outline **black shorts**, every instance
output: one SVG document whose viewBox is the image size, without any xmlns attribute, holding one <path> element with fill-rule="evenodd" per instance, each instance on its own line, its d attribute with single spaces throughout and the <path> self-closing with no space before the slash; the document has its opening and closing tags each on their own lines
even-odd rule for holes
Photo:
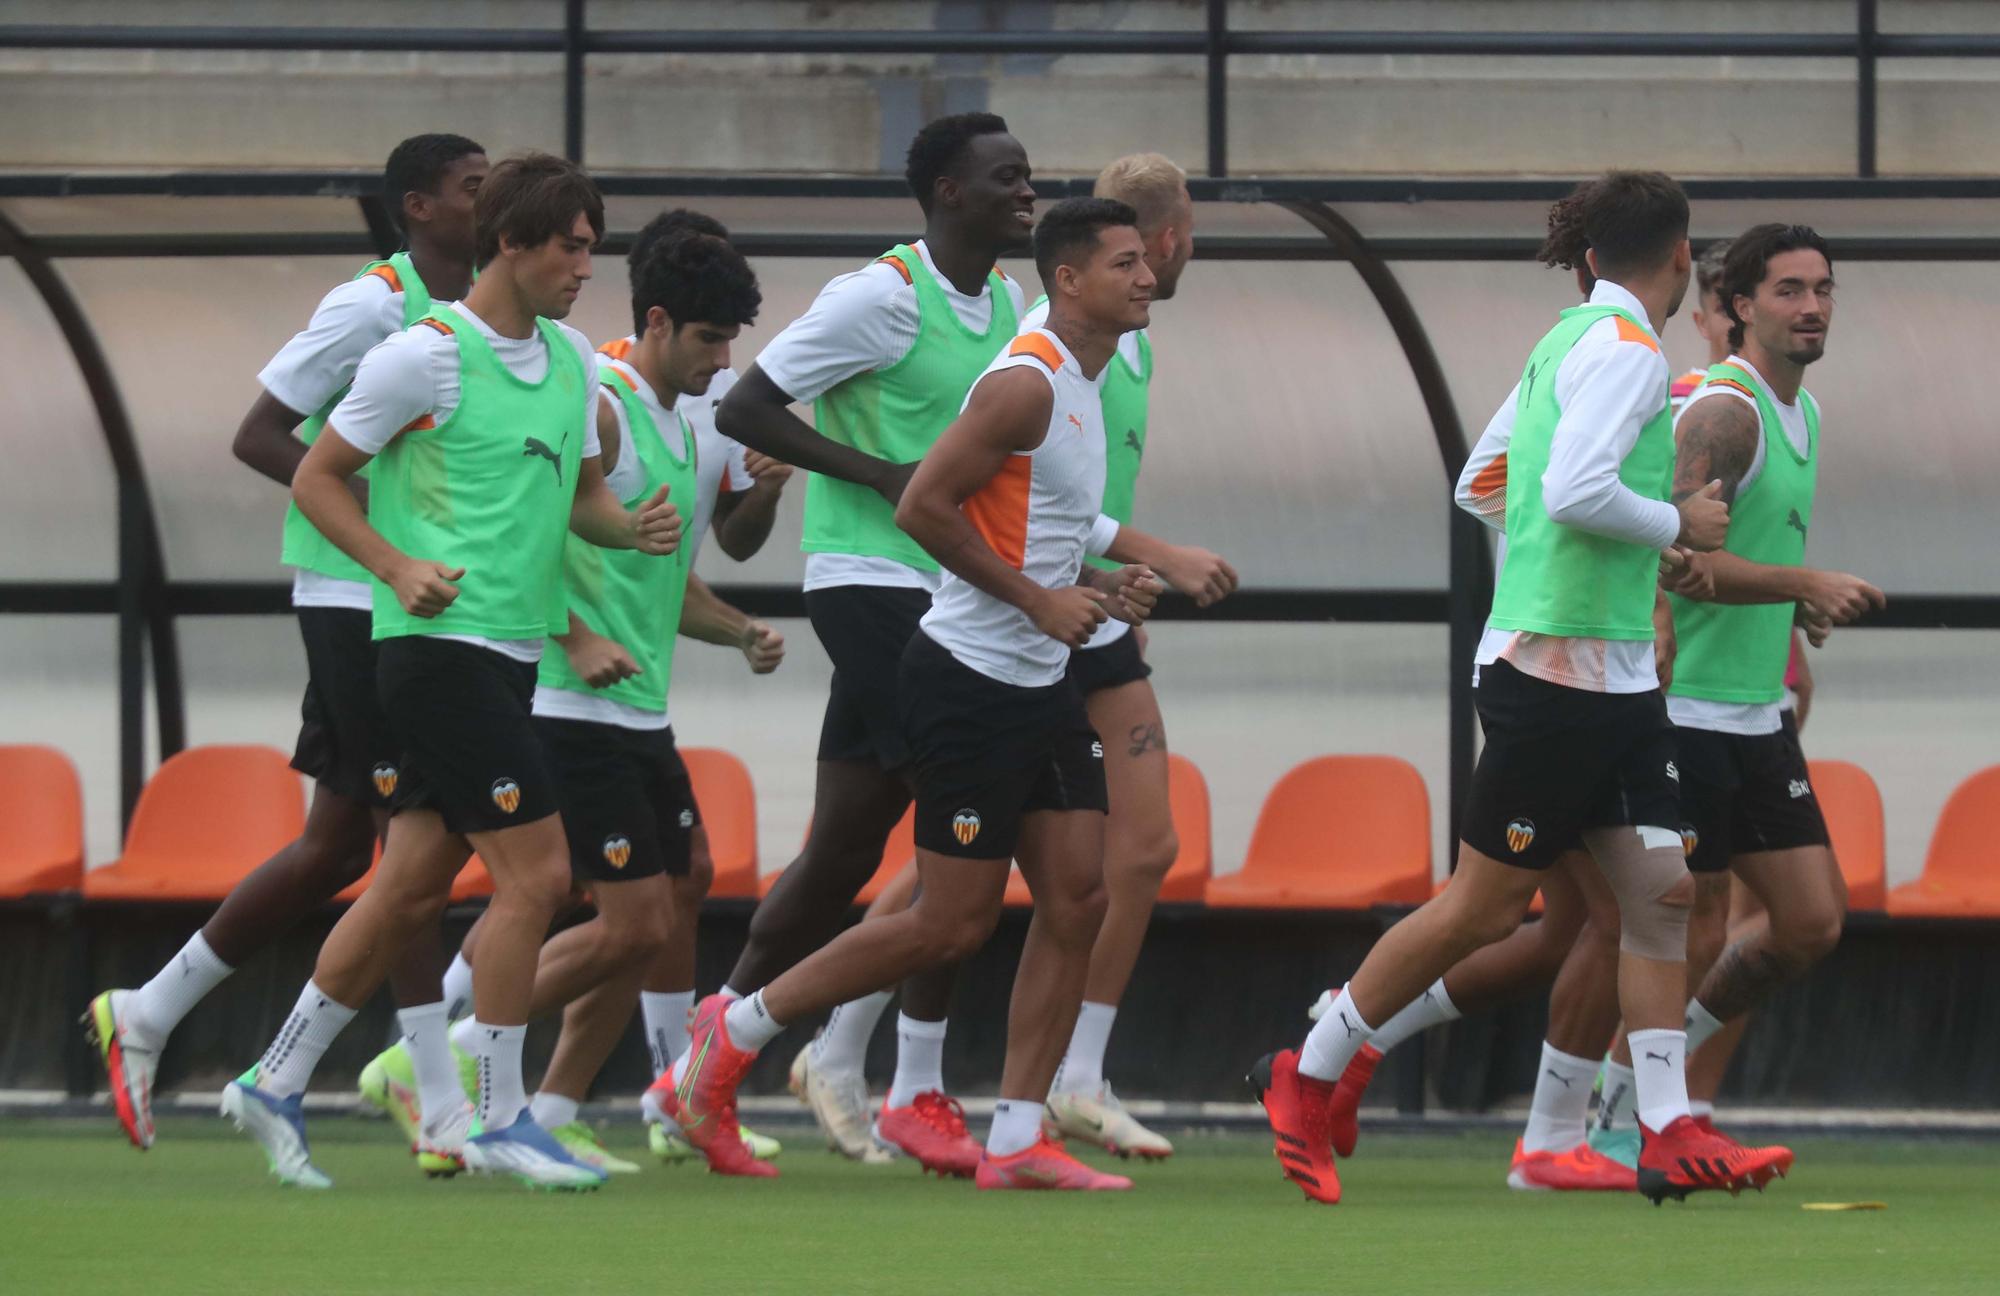
<svg viewBox="0 0 2000 1296">
<path fill-rule="evenodd" d="M 423 808 L 439 811 L 449 832 L 464 834 L 521 826 L 558 812 L 558 787 L 532 721 L 530 708 L 537 666 L 513 660 L 487 647 L 426 636 L 404 636 L 381 641 L 378 646 L 378 682 L 381 702 L 391 731 L 401 746 L 400 773 L 391 806 L 395 811 Z"/>
<path fill-rule="evenodd" d="M 1482 667 L 1475 699 L 1485 738 L 1461 822 L 1463 840 L 1478 851 L 1504 862 L 1535 870 L 1546 868 L 1562 851 L 1579 845 L 1585 828 L 1628 825 L 1684 828 L 1677 783 L 1675 735 L 1659 690 L 1635 694 L 1597 693 L 1558 685 L 1521 673 L 1504 661 Z"/>
<path fill-rule="evenodd" d="M 822 761 L 872 760 L 885 770 L 897 770 L 910 761 L 910 752 L 898 715 L 898 672 L 903 653 L 931 605 L 930 593 L 922 589 L 852 585 L 806 591 L 804 600 L 811 624 L 834 668 L 817 757 Z"/>
<path fill-rule="evenodd" d="M 683 877 L 689 873 L 692 832 L 700 822 L 690 778 L 670 728 L 644 731 L 611 724 L 538 716 L 533 723 L 557 778 L 562 819 L 570 850 L 573 875 L 580 880 L 614 882 L 666 874 Z"/>
<path fill-rule="evenodd" d="M 376 808 L 387 807 L 398 783 L 400 748 L 385 721 L 376 686 L 377 647 L 371 636 L 371 613 L 355 609 L 305 606 L 295 608 L 308 665 L 308 680 L 301 706 L 301 726 L 291 764 L 293 768 L 341 795 Z"/>
<path fill-rule="evenodd" d="M 1738 735 L 1687 727 L 1677 728 L 1682 801 L 1693 839 L 1688 865 L 1695 872 L 1721 872 L 1737 854 L 1829 845 L 1829 834 L 1809 774 L 1792 715 L 1786 712 L 1780 731 L 1761 735 Z"/>
<path fill-rule="evenodd" d="M 927 635 L 919 632 L 910 642 L 901 661 L 901 704 L 913 762 L 915 844 L 922 849 L 965 859 L 1007 859 L 1014 856 L 1024 816 L 1035 811 L 1107 811 L 1108 803 L 1101 742 L 1089 722 L 1080 694 L 1068 679 L 1037 689 L 1004 684 L 965 666 Z"/>
<path fill-rule="evenodd" d="M 1152 671 L 1142 654 L 1137 629 L 1129 630 L 1106 646 L 1072 651 L 1067 675 L 1082 696 L 1150 678 Z"/>
</svg>

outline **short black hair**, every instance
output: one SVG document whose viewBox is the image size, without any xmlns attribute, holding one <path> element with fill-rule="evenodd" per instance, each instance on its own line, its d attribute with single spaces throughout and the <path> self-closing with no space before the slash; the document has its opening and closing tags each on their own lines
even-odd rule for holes
<svg viewBox="0 0 2000 1296">
<path fill-rule="evenodd" d="M 631 263 L 634 334 L 644 333 L 648 311 L 654 306 L 662 307 L 675 328 L 694 322 L 741 326 L 753 323 L 761 304 L 761 292 L 754 273 L 742 255 L 723 238 L 697 232 L 685 231 L 654 243 L 644 258 Z"/>
<path fill-rule="evenodd" d="M 394 147 L 385 164 L 383 194 L 389 217 L 399 232 L 406 232 L 404 198 L 410 192 L 437 193 L 449 165 L 467 156 L 485 153 L 483 147 L 471 139 L 457 134 L 429 133 L 409 137 Z"/>
<path fill-rule="evenodd" d="M 726 226 L 707 214 L 685 208 L 677 208 L 662 213 L 647 223 L 635 236 L 628 253 L 628 271 L 633 289 L 637 289 L 641 265 L 657 244 L 664 240 L 690 233 L 705 235 L 728 242 L 732 236 Z"/>
<path fill-rule="evenodd" d="M 986 112 L 967 112 L 937 118 L 920 129 L 910 144 L 906 159 L 905 178 L 921 209 L 927 214 L 931 211 L 937 179 L 951 173 L 970 141 L 978 136 L 1008 132 L 1007 123 L 1000 116 Z"/>
<path fill-rule="evenodd" d="M 1790 251 L 1811 250 L 1819 252 L 1827 261 L 1829 275 L 1832 270 L 1832 260 L 1826 240 L 1809 225 L 1768 223 L 1754 226 L 1736 239 L 1729 247 L 1716 288 L 1722 309 L 1732 322 L 1729 338 L 1731 348 L 1740 348 L 1744 342 L 1745 324 L 1735 311 L 1734 300 L 1739 295 L 1752 297 L 1767 275 L 1769 263 L 1776 256 Z"/>
<path fill-rule="evenodd" d="M 1599 277 L 1611 278 L 1656 267 L 1686 235 L 1689 222 L 1688 200 L 1677 182 L 1660 172 L 1613 171 L 1583 183 L 1549 210 L 1547 238 L 1539 255 L 1544 264 L 1572 268 L 1585 263 L 1585 252 L 1595 250 Z"/>
<path fill-rule="evenodd" d="M 578 215 L 585 216 L 595 236 L 601 239 L 604 229 L 603 197 L 590 177 L 575 163 L 547 153 L 531 152 L 507 158 L 495 166 L 481 186 L 474 204 L 477 241 L 475 264 L 482 269 L 499 254 L 502 236 L 522 248 L 539 246 L 552 238 L 569 234 Z"/>
<path fill-rule="evenodd" d="M 1046 287 L 1051 284 L 1057 267 L 1079 252 L 1088 253 L 1096 248 L 1102 229 L 1118 226 L 1138 227 L 1137 212 L 1128 204 L 1114 199 L 1091 197 L 1074 197 L 1057 202 L 1045 212 L 1033 232 L 1033 250 L 1038 271 Z"/>
</svg>

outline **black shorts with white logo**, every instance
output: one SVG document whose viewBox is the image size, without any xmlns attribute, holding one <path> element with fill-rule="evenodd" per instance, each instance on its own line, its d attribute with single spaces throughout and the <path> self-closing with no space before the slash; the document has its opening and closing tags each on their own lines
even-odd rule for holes
<svg viewBox="0 0 2000 1296">
<path fill-rule="evenodd" d="M 401 746 L 400 771 L 392 804 L 394 811 L 422 808 L 437 810 L 452 833 L 493 831 L 531 823 L 558 812 L 557 784 L 534 727 L 530 709 L 537 667 L 482 646 L 427 636 L 403 636 L 379 642 L 377 672 L 380 697 L 389 728 Z"/>
<path fill-rule="evenodd" d="M 910 753 L 899 718 L 898 673 L 902 655 L 931 604 L 930 592 L 922 589 L 852 585 L 810 590 L 804 594 L 809 619 L 834 668 L 818 751 L 820 761 L 868 760 L 891 772 L 909 763 Z"/>
<path fill-rule="evenodd" d="M 1126 633 L 1104 646 L 1072 651 L 1067 676 L 1085 698 L 1099 691 L 1145 680 L 1153 673 L 1140 648 L 1137 629 L 1128 629 Z"/>
<path fill-rule="evenodd" d="M 700 822 L 690 778 L 671 729 L 639 730 L 611 724 L 538 716 L 534 723 L 557 778 L 563 823 L 570 850 L 573 876 L 583 881 L 616 882 L 661 875 L 687 876 L 693 831 Z"/>
<path fill-rule="evenodd" d="M 341 795 L 376 808 L 387 808 L 398 783 L 399 744 L 389 731 L 376 690 L 377 647 L 371 636 L 371 613 L 351 608 L 300 606 L 295 609 L 308 665 L 308 681 L 300 707 L 302 720 L 291 767 Z"/>
<path fill-rule="evenodd" d="M 1528 869 L 1545 869 L 1562 851 L 1579 845 L 1585 828 L 1628 825 L 1682 830 L 1674 731 L 1659 690 L 1633 694 L 1597 693 L 1555 684 L 1525 674 L 1503 661 L 1482 667 L 1475 699 L 1485 738 L 1461 822 L 1461 837 L 1473 848 L 1496 859 Z"/>
<path fill-rule="evenodd" d="M 1089 721 L 1080 694 L 1067 678 L 1045 687 L 1022 687 L 999 682 L 966 666 L 927 635 L 918 633 L 904 652 L 901 673 L 902 712 L 911 752 L 915 798 L 915 844 L 922 849 L 954 857 L 989 860 L 1013 857 L 1025 815 L 1039 811 L 1107 811 L 1108 803 L 1101 744 Z"/>
<path fill-rule="evenodd" d="M 1785 712 L 1780 731 L 1759 735 L 1738 735 L 1682 726 L 1677 728 L 1682 801 L 1694 840 L 1688 864 L 1696 872 L 1722 872 L 1735 855 L 1829 845 L 1829 833 L 1810 778 L 1792 714 Z"/>
</svg>

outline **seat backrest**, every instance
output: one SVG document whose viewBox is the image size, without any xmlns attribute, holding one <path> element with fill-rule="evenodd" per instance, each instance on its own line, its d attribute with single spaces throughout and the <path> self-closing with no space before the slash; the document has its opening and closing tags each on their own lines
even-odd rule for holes
<svg viewBox="0 0 2000 1296">
<path fill-rule="evenodd" d="M 1324 870 L 1338 872 L 1345 882 L 1392 884 L 1383 901 L 1418 904 L 1428 898 L 1431 887 L 1428 794 L 1420 773 L 1407 761 L 1388 755 L 1326 755 L 1307 760 L 1284 775 L 1266 799 L 1254 828 L 1243 871 L 1247 878 L 1306 881 Z"/>
<path fill-rule="evenodd" d="M 1163 900 L 1199 900 L 1213 869 L 1213 850 L 1210 795 L 1206 779 L 1193 761 L 1176 753 L 1168 753 L 1169 798 L 1171 819 L 1178 839 L 1176 858 L 1162 881 L 1159 898 Z"/>
<path fill-rule="evenodd" d="M 1886 849 L 1883 805 L 1879 789 L 1867 772 L 1854 763 L 1836 760 L 1809 761 L 1809 779 L 1826 821 L 1831 843 L 1848 888 L 1848 903 L 1850 910 L 1879 911 L 1886 902 Z"/>
<path fill-rule="evenodd" d="M 218 744 L 188 748 L 166 760 L 145 784 L 126 836 L 125 859 L 168 858 L 201 867 L 238 865 L 262 860 L 299 836 L 304 827 L 305 801 L 301 780 L 281 751 L 261 745 Z"/>
<path fill-rule="evenodd" d="M 1970 884 L 1982 889 L 2000 888 L 2000 764 L 1975 772 L 1955 789 L 1942 810 L 1932 838 L 1924 869 L 1924 879 L 1957 886 Z"/>
<path fill-rule="evenodd" d="M 757 878 L 758 844 L 754 785 L 747 765 L 733 754 L 716 748 L 688 747 L 679 751 L 688 769 L 703 824 L 706 830 L 716 877 L 714 895 L 754 896 Z"/>
<path fill-rule="evenodd" d="M 0 745 L 0 852 L 0 873 L 57 868 L 81 870 L 83 858 L 82 797 L 80 780 L 74 765 L 63 753 L 51 747 L 30 745 Z"/>
</svg>

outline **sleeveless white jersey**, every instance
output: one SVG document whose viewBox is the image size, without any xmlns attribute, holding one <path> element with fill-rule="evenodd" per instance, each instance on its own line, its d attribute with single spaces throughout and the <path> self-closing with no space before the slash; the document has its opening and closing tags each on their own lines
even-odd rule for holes
<svg viewBox="0 0 2000 1296">
<path fill-rule="evenodd" d="M 1014 453 L 999 473 L 961 506 L 967 518 L 1000 557 L 1043 588 L 1055 589 L 1076 584 L 1090 535 L 1101 510 L 1106 474 L 1105 444 L 1101 408 L 1101 379 L 1087 379 L 1063 343 L 1046 329 L 1022 333 L 973 385 L 998 371 L 1026 367 L 1048 380 L 1054 396 L 1048 431 L 1035 450 Z M 947 572 L 921 625 L 924 631 L 966 666 L 1003 683 L 1029 688 L 1051 685 L 1063 679 L 1071 650 L 1041 632 L 1026 613 Z"/>
</svg>

